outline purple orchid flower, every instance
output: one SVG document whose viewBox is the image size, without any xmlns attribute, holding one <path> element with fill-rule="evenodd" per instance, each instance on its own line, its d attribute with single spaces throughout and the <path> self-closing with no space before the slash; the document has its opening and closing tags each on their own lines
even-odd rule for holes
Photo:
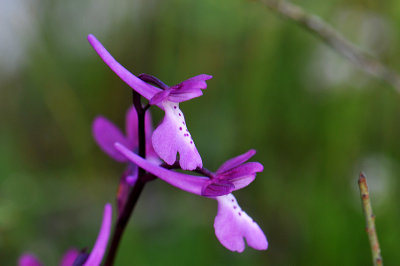
<svg viewBox="0 0 400 266">
<path fill-rule="evenodd" d="M 120 143 L 116 143 L 115 146 L 118 151 L 128 159 L 142 168 L 170 184 L 178 188 L 191 193 L 215 199 L 218 203 L 218 212 L 214 222 L 214 227 L 216 236 L 223 246 L 232 251 L 242 252 L 245 247 L 244 239 L 246 239 L 248 245 L 255 249 L 264 250 L 268 248 L 268 242 L 263 232 L 257 224 L 242 210 L 231 192 L 249 185 L 255 178 L 257 172 L 261 172 L 264 168 L 260 163 L 254 162 L 244 163 L 256 153 L 253 149 L 244 154 L 238 156 L 227 161 L 212 175 L 211 179 L 207 177 L 189 175 L 168 170 L 150 162 L 142 158 L 131 151 Z"/>
<path fill-rule="evenodd" d="M 81 255 L 79 251 L 75 249 L 70 249 L 64 254 L 59 266 L 72 266 L 76 265 L 91 266 L 99 266 L 106 250 L 111 228 L 112 218 L 112 209 L 111 204 L 106 204 L 104 210 L 103 218 L 101 228 L 94 246 L 88 257 L 86 254 Z M 30 253 L 25 253 L 19 258 L 18 262 L 18 266 L 42 266 L 42 264 L 36 257 L 36 256 Z M 83 258 L 85 260 L 77 264 L 77 262 Z"/>
<path fill-rule="evenodd" d="M 165 111 L 165 116 L 162 122 L 153 133 L 152 140 L 154 149 L 160 158 L 170 165 L 175 164 L 177 152 L 179 155 L 179 162 L 182 169 L 187 170 L 192 170 L 202 166 L 202 161 L 188 129 L 182 112 L 179 108 L 179 103 L 202 95 L 202 89 L 206 89 L 207 85 L 205 81 L 212 78 L 212 76 L 203 74 L 193 77 L 174 86 L 169 87 L 154 77 L 147 75 L 143 75 L 139 78 L 131 73 L 115 60 L 99 41 L 92 35 L 88 35 L 88 41 L 106 64 L 127 84 L 138 93 L 150 101 L 150 104 L 156 105 L 160 108 Z M 160 87 L 153 86 L 151 83 Z"/>
<path fill-rule="evenodd" d="M 138 121 L 136 109 L 132 106 L 127 111 L 125 120 L 126 128 L 126 136 L 111 122 L 107 119 L 101 116 L 96 117 L 92 125 L 93 136 L 98 145 L 105 153 L 118 162 L 129 163 L 121 178 L 117 196 L 118 213 L 121 214 L 127 200 L 130 189 L 136 182 L 138 175 L 138 170 L 135 164 L 133 164 L 117 151 L 114 146 L 115 141 L 122 143 L 131 150 L 138 150 Z M 159 160 L 151 144 L 152 126 L 151 116 L 148 111 L 145 116 L 146 153 L 148 159 L 158 162 Z"/>
</svg>

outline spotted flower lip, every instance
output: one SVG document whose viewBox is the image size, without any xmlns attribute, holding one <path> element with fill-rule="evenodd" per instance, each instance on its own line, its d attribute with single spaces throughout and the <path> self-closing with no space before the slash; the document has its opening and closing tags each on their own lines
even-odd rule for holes
<svg viewBox="0 0 400 266">
<path fill-rule="evenodd" d="M 111 204 L 106 204 L 104 210 L 103 218 L 101 228 L 94 246 L 86 261 L 84 262 L 83 266 L 99 266 L 103 258 L 107 245 L 111 229 L 112 215 L 112 209 Z M 74 266 L 76 262 L 80 257 L 80 252 L 75 249 L 70 249 L 64 254 L 59 266 Z M 21 255 L 18 261 L 18 266 L 42 266 L 42 263 L 38 260 L 34 254 L 30 253 L 25 253 Z"/>
<path fill-rule="evenodd" d="M 215 198 L 218 202 L 218 211 L 214 221 L 214 225 L 215 233 L 218 239 L 223 246 L 232 251 L 239 252 L 243 252 L 245 248 L 245 239 L 249 246 L 257 250 L 264 250 L 268 249 L 268 241 L 263 232 L 256 222 L 242 210 L 233 194 L 229 194 L 224 196 L 220 196 Z"/>
<path fill-rule="evenodd" d="M 244 238 L 248 245 L 255 249 L 264 250 L 268 248 L 268 242 L 263 232 L 260 228 L 240 207 L 231 192 L 244 187 L 251 183 L 255 177 L 255 173 L 263 171 L 263 166 L 258 163 L 244 163 L 255 154 L 255 150 L 251 150 L 246 153 L 233 158 L 225 162 L 210 179 L 206 177 L 189 175 L 168 170 L 152 163 L 135 154 L 121 144 L 116 142 L 115 148 L 128 159 L 147 171 L 168 183 L 178 188 L 191 193 L 215 199 L 218 203 L 218 212 L 214 222 L 215 233 L 221 244 L 231 251 L 242 252 L 245 247 Z"/>
</svg>

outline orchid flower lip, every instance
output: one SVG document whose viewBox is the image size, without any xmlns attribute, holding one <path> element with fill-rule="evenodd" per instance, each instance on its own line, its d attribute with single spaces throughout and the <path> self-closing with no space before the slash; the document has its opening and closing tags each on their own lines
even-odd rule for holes
<svg viewBox="0 0 400 266">
<path fill-rule="evenodd" d="M 231 251 L 239 252 L 243 252 L 245 248 L 245 241 L 246 239 L 247 245 L 257 250 L 264 250 L 268 249 L 268 242 L 263 232 L 256 222 L 242 210 L 233 194 L 228 194 L 228 195 L 216 197 L 218 204 L 218 212 L 214 222 L 214 227 L 216 235 L 221 244 Z"/>
</svg>

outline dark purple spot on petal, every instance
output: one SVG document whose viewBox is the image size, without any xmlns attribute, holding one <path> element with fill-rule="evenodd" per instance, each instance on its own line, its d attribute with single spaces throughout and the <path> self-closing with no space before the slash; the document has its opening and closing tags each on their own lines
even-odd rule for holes
<svg viewBox="0 0 400 266">
<path fill-rule="evenodd" d="M 190 144 L 193 144 L 193 141 L 190 141 Z"/>
<path fill-rule="evenodd" d="M 179 130 L 182 130 L 182 127 L 180 127 Z"/>
<path fill-rule="evenodd" d="M 179 113 L 179 116 L 181 116 L 181 113 Z"/>
<path fill-rule="evenodd" d="M 241 216 L 241 212 L 237 213 L 240 215 L 238 216 Z"/>
<path fill-rule="evenodd" d="M 233 206 L 234 209 L 238 208 L 236 207 L 238 206 Z"/>
<path fill-rule="evenodd" d="M 183 125 L 185 125 L 185 122 L 183 122 Z"/>
<path fill-rule="evenodd" d="M 174 109 L 178 108 L 176 107 L 178 106 L 174 106 Z"/>
<path fill-rule="evenodd" d="M 230 200 L 233 202 L 234 202 L 234 199 Z"/>
</svg>

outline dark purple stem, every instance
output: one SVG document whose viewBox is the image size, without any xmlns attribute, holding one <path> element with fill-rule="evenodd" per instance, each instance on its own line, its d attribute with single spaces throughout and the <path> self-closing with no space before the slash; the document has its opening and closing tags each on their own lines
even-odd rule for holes
<svg viewBox="0 0 400 266">
<path fill-rule="evenodd" d="M 138 168 L 138 178 L 130 193 L 126 204 L 123 210 L 116 223 L 111 242 L 106 259 L 104 265 L 107 266 L 112 266 L 114 262 L 119 245 L 123 234 L 127 224 L 141 193 L 148 178 L 146 178 L 145 172 L 142 168 Z M 137 112 L 138 116 L 138 125 L 139 147 L 139 155 L 144 159 L 146 155 L 145 148 L 145 110 L 142 106 L 141 101 L 141 96 L 133 90 L 133 103 Z"/>
</svg>

